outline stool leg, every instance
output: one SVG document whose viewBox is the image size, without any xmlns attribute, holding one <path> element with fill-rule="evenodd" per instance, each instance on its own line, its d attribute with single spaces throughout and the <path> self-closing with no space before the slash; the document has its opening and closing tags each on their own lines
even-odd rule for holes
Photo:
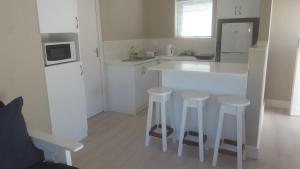
<svg viewBox="0 0 300 169">
<path fill-rule="evenodd" d="M 243 121 L 242 117 L 243 117 L 242 113 L 239 112 L 238 111 L 241 111 L 237 108 L 237 136 L 237 167 L 238 169 L 242 169 L 243 156 L 242 153 L 243 135 Z"/>
<path fill-rule="evenodd" d="M 179 143 L 178 148 L 178 156 L 181 156 L 182 155 L 183 143 L 184 135 L 185 131 L 185 127 L 187 112 L 187 106 L 186 101 L 184 101 L 183 106 L 182 116 L 181 120 L 180 131 Z"/>
<path fill-rule="evenodd" d="M 223 108 L 224 110 L 223 106 L 221 106 L 219 118 L 217 130 L 216 140 L 215 141 L 214 151 L 213 160 L 213 164 L 211 164 L 215 167 L 217 164 L 217 163 L 219 152 L 220 141 L 222 132 L 223 124 L 224 115 Z"/>
<path fill-rule="evenodd" d="M 156 117 L 156 124 L 159 125 L 160 123 L 160 105 L 157 101 L 155 104 L 156 110 L 155 119 Z"/>
<path fill-rule="evenodd" d="M 153 108 L 153 98 L 151 95 L 149 98 L 148 110 L 147 117 L 146 132 L 145 146 L 149 146 L 150 142 L 150 137 L 149 133 L 151 129 L 152 118 Z"/>
<path fill-rule="evenodd" d="M 166 152 L 167 150 L 167 138 L 166 123 L 166 103 L 167 103 L 164 97 L 163 100 L 161 104 L 161 113 L 162 129 L 162 138 L 163 152 Z"/>
<path fill-rule="evenodd" d="M 198 108 L 198 131 L 199 135 L 198 133 L 199 143 L 199 158 L 202 163 L 204 160 L 204 150 L 203 135 L 203 104 L 201 103 L 199 103 Z"/>
<path fill-rule="evenodd" d="M 169 109 L 167 109 L 169 117 L 171 122 L 171 126 L 173 129 L 173 133 L 172 142 L 175 143 L 176 143 L 176 135 L 177 137 L 175 122 L 175 117 L 173 115 L 172 106 L 172 102 L 170 100 L 167 102 L 168 108 Z"/>
<path fill-rule="evenodd" d="M 246 160 L 247 159 L 247 155 L 246 140 L 246 133 L 245 128 L 246 130 L 245 116 L 245 111 L 244 109 L 242 115 L 243 113 L 243 118 L 242 116 L 243 120 L 243 144 L 245 145 L 245 149 L 243 153 L 243 160 Z"/>
</svg>

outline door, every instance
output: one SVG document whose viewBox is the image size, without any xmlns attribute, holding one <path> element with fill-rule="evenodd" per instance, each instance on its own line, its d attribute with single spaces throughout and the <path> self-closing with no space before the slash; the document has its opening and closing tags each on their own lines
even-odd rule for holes
<svg viewBox="0 0 300 169">
<path fill-rule="evenodd" d="M 40 33 L 68 33 L 77 32 L 78 23 L 77 20 L 77 0 L 37 0 L 37 4 L 39 21 L 40 29 Z"/>
<path fill-rule="evenodd" d="M 53 134 L 59 137 L 75 141 L 79 141 L 83 139 L 87 136 L 87 118 L 85 96 L 85 91 L 83 79 L 83 75 L 82 66 L 80 62 L 72 62 L 74 63 L 69 63 L 45 67 L 47 87 L 48 96 L 52 128 Z"/>
<path fill-rule="evenodd" d="M 101 64 L 101 59 L 99 47 L 99 36 L 98 32 L 97 11 L 98 3 L 94 0 L 79 0 L 78 3 L 79 30 L 80 57 L 83 63 L 85 74 L 85 83 L 87 103 L 87 114 L 89 118 L 103 111 L 104 107 L 103 100 Z"/>
</svg>

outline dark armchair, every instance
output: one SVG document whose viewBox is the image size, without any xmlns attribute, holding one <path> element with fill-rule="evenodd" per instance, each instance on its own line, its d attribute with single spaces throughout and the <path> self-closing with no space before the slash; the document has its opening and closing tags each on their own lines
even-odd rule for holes
<svg viewBox="0 0 300 169">
<path fill-rule="evenodd" d="M 23 104 L 23 100 L 21 96 L 5 106 L 0 100 L 0 168 L 3 169 L 76 169 L 78 168 L 72 167 L 71 152 L 75 152 L 83 148 L 83 145 L 80 143 L 67 141 L 45 133 L 29 130 L 28 131 L 23 117 L 21 112 Z"/>
</svg>

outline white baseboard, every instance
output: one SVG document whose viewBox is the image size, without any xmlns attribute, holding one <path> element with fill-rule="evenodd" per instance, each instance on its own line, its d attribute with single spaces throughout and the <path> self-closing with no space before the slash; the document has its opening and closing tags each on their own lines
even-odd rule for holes
<svg viewBox="0 0 300 169">
<path fill-rule="evenodd" d="M 257 160 L 259 156 L 259 149 L 256 147 L 247 145 L 246 148 L 246 154 L 247 158 Z"/>
<path fill-rule="evenodd" d="M 267 107 L 271 107 L 280 108 L 289 109 L 290 107 L 290 103 L 291 105 L 290 101 L 280 100 L 269 99 L 265 99 L 265 103 Z"/>
</svg>

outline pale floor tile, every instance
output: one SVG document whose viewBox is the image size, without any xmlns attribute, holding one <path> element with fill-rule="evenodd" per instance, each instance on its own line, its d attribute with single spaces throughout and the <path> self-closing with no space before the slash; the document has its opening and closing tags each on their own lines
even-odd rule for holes
<svg viewBox="0 0 300 169">
<path fill-rule="evenodd" d="M 205 162 L 201 163 L 198 159 L 198 153 L 197 148 L 193 147 L 185 146 L 182 157 L 177 157 L 177 144 L 173 144 L 171 140 L 168 141 L 168 153 L 163 153 L 161 149 L 161 143 L 159 139 L 153 138 L 149 147 L 144 147 L 145 127 L 146 118 L 145 113 L 134 116 L 116 113 L 103 113 L 89 120 L 89 137 L 83 141 L 85 146 L 83 150 L 73 154 L 73 164 L 81 169 L 229 169 L 236 168 L 236 162 L 235 158 L 221 155 L 219 157 L 218 167 L 215 168 L 211 166 L 212 156 L 212 150 L 205 152 Z M 274 109 L 271 108 L 266 110 L 262 136 L 260 158 L 259 160 L 246 160 L 244 167 L 246 169 L 300 169 L 300 118 L 287 116 L 286 110 Z"/>
</svg>

